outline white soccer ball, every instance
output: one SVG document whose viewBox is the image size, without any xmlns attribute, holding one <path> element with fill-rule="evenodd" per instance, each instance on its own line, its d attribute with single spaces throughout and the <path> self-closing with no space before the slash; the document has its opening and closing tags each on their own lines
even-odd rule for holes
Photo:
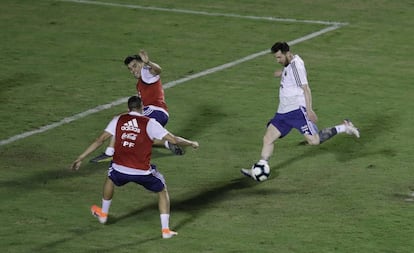
<svg viewBox="0 0 414 253">
<path fill-rule="evenodd" d="M 270 169 L 269 164 L 263 161 L 259 161 L 253 165 L 251 169 L 252 173 L 251 174 L 254 180 L 261 182 L 267 180 L 270 175 Z"/>
</svg>

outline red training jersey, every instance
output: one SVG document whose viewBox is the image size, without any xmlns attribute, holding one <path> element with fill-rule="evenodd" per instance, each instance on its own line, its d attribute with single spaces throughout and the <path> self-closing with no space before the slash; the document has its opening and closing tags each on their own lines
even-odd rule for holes
<svg viewBox="0 0 414 253">
<path fill-rule="evenodd" d="M 115 142 L 115 152 L 113 158 L 113 162 L 119 165 L 142 170 L 150 170 L 150 162 L 153 142 L 148 135 L 147 130 L 147 124 L 150 119 L 146 116 L 136 115 L 124 114 L 119 117 L 116 127 Z"/>
<path fill-rule="evenodd" d="M 160 76 L 152 74 L 149 66 L 144 66 L 141 70 L 141 76 L 138 80 L 136 87 L 138 93 L 142 100 L 144 106 L 151 106 L 149 105 L 156 106 L 162 108 L 168 113 L 168 109 L 165 100 L 163 87 L 161 81 Z"/>
</svg>

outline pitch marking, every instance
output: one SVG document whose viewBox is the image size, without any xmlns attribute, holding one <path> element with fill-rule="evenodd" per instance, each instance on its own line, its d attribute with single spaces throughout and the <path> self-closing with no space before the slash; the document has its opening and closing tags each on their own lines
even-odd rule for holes
<svg viewBox="0 0 414 253">
<path fill-rule="evenodd" d="M 172 9 L 158 7 L 146 6 L 126 4 L 113 3 L 105 2 L 94 1 L 82 0 L 58 0 L 64 2 L 69 2 L 85 4 L 99 5 L 128 8 L 133 9 L 138 9 L 169 12 L 192 14 L 197 15 L 216 16 L 231 17 L 244 19 L 263 20 L 282 22 L 308 23 L 314 24 L 333 25 L 347 25 L 347 23 L 336 22 L 315 20 L 302 20 L 287 18 L 265 17 L 245 15 L 241 15 L 228 13 L 217 13 L 211 12 L 199 11 L 180 9 L 170 8 Z"/>
<path fill-rule="evenodd" d="M 133 5 L 124 5 L 91 1 L 73 0 L 60 0 L 62 1 L 105 5 L 123 7 L 145 9 L 193 14 L 200 15 L 220 16 L 255 19 L 264 19 L 281 22 L 296 22 L 315 23 L 331 25 L 331 26 L 325 28 L 288 42 L 290 45 L 294 45 L 337 29 L 347 24 L 346 23 L 319 21 L 288 19 L 271 18 L 265 17 L 244 16 L 232 14 L 226 14 L 192 11 L 176 9 L 169 9 L 154 7 L 148 7 Z M 34 130 L 25 132 L 0 141 L 0 146 L 2 146 L 33 135 L 45 132 L 52 129 L 77 120 L 93 114 L 113 107 L 127 102 L 128 97 L 124 97 L 107 104 L 101 105 L 83 112 L 63 119 L 59 121 L 39 128 Z M 239 64 L 269 53 L 268 49 L 263 51 L 249 55 L 238 60 L 223 64 L 183 78 L 167 83 L 163 85 L 164 89 L 170 88 L 182 83 L 207 75 L 235 66 Z"/>
</svg>

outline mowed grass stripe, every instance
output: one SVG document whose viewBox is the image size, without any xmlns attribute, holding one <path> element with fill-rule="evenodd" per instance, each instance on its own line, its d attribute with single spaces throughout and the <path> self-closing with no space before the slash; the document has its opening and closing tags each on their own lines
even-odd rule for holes
<svg viewBox="0 0 414 253">
<path fill-rule="evenodd" d="M 74 115 L 48 125 L 43 126 L 37 129 L 25 132 L 0 141 L 0 147 L 11 143 L 31 136 L 37 134 L 42 133 L 63 125 L 102 111 L 106 110 L 124 103 L 127 101 L 128 97 L 124 97 L 103 105 L 99 105 L 94 108 L 85 111 Z M 167 89 L 191 80 L 217 72 L 237 65 L 269 53 L 269 49 L 266 49 L 231 62 L 223 64 L 177 80 L 164 84 L 164 89 Z M 89 1 L 65 0 L 60 0 L 67 2 L 75 2 L 93 4 L 100 4 L 104 5 L 146 9 L 167 11 L 168 10 L 174 12 L 197 14 L 202 15 L 221 16 L 242 18 L 261 19 L 260 17 L 235 15 L 236 14 L 223 14 L 173 9 L 169 9 L 154 7 L 148 7 L 133 5 L 127 5 Z M 294 45 L 299 43 L 316 37 L 339 28 L 346 24 L 345 23 L 317 21 L 310 21 L 308 23 L 314 23 L 333 24 L 333 25 L 288 42 L 289 44 Z M 301 22 L 295 19 L 272 19 L 273 21 L 284 22 Z M 264 20 L 269 18 L 263 17 Z"/>
<path fill-rule="evenodd" d="M 181 13 L 199 15 L 214 16 L 231 17 L 243 19 L 261 20 L 265 20 L 279 22 L 307 23 L 312 24 L 318 24 L 340 26 L 348 24 L 346 23 L 336 22 L 332 21 L 312 20 L 302 20 L 290 18 L 263 17 L 258 16 L 242 15 L 227 13 L 220 13 L 200 11 L 189 10 L 172 8 L 163 8 L 159 7 L 145 6 L 126 4 L 113 3 L 105 2 L 94 1 L 82 0 L 59 0 L 65 2 L 70 2 L 84 4 L 103 5 L 108 6 L 121 7 L 133 9 L 139 9 L 157 11 Z"/>
</svg>

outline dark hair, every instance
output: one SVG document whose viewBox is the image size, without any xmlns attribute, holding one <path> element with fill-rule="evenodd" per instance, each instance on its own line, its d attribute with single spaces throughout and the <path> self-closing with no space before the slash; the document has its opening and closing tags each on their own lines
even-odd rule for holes
<svg viewBox="0 0 414 253">
<path fill-rule="evenodd" d="M 279 50 L 283 53 L 285 53 L 289 51 L 290 51 L 289 45 L 285 42 L 276 42 L 271 48 L 271 52 L 274 53 L 278 52 Z"/>
<path fill-rule="evenodd" d="M 138 110 L 142 108 L 142 101 L 140 97 L 138 96 L 131 96 L 128 100 L 128 106 L 129 110 Z"/>
<path fill-rule="evenodd" d="M 136 60 L 140 62 L 142 62 L 142 60 L 140 56 L 138 55 L 130 55 L 132 56 L 127 56 L 124 60 L 124 64 L 127 65 L 134 60 Z"/>
</svg>

